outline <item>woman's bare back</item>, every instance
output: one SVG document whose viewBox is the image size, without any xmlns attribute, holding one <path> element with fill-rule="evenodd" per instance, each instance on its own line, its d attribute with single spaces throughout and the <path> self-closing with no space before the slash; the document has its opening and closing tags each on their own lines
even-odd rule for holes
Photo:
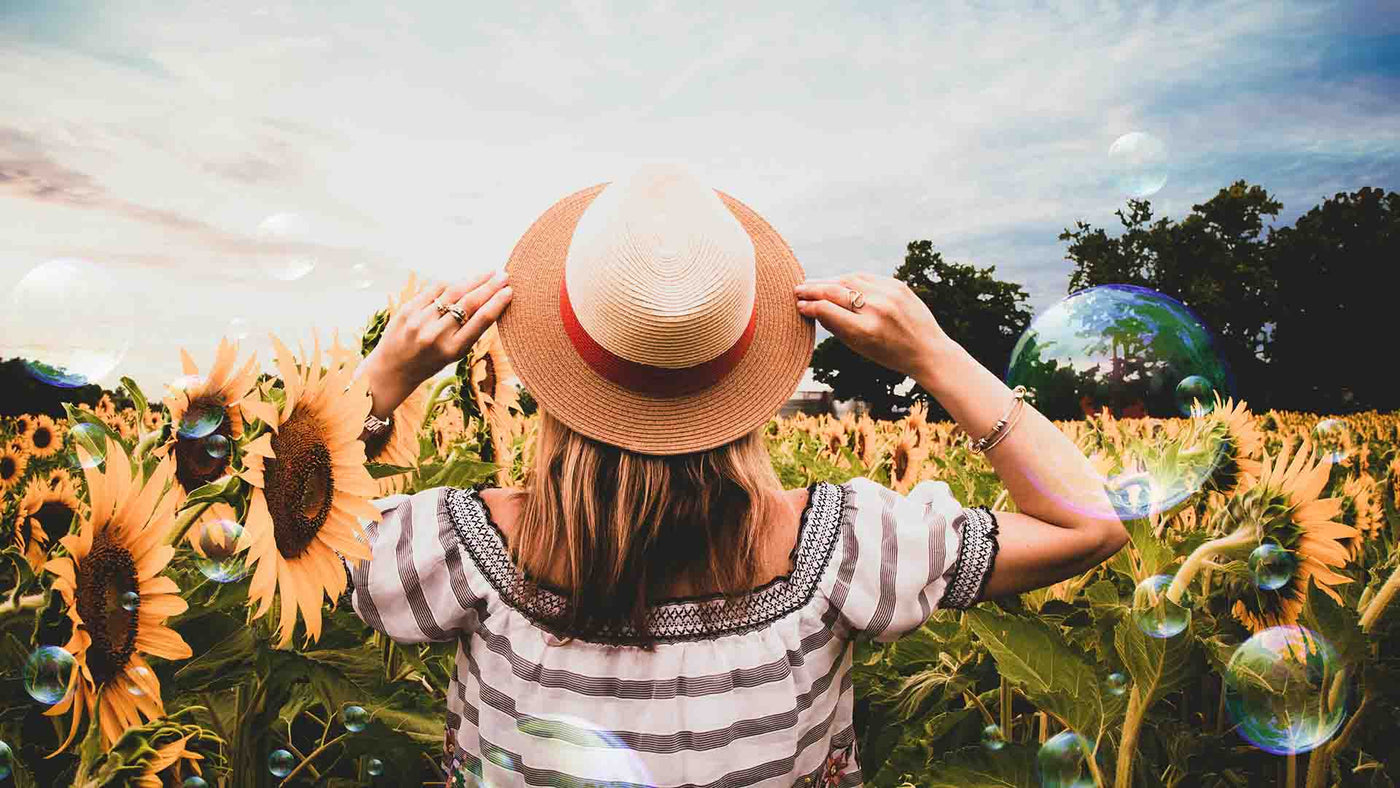
<svg viewBox="0 0 1400 788">
<path fill-rule="evenodd" d="M 785 491 L 784 498 L 787 506 L 776 513 L 777 520 L 761 531 L 765 535 L 759 585 L 767 582 L 776 577 L 789 574 L 792 570 L 790 555 L 796 543 L 801 514 L 807 503 L 808 491 L 805 487 Z M 514 541 L 514 528 L 519 506 L 516 497 L 510 494 L 515 488 L 485 488 L 480 491 L 480 496 L 490 510 L 492 518 L 505 536 L 508 543 Z M 670 597 L 689 596 L 714 593 L 716 588 L 695 588 L 688 578 L 679 581 L 662 596 Z M 562 560 L 545 569 L 542 576 L 549 584 L 559 587 L 567 586 Z M 533 567 L 524 567 L 533 575 L 540 576 Z"/>
</svg>

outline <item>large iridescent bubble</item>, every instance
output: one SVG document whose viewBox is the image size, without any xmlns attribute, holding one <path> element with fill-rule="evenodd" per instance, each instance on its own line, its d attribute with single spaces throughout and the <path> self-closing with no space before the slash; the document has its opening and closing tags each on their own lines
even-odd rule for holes
<svg viewBox="0 0 1400 788">
<path fill-rule="evenodd" d="M 1300 626 L 1277 626 L 1258 632 L 1238 647 L 1227 665 L 1224 677 L 1224 703 L 1239 735 L 1261 749 L 1274 754 L 1290 754 L 1310 751 L 1334 736 L 1347 718 L 1353 690 L 1351 670 L 1342 661 L 1333 647 L 1314 632 Z"/>
<path fill-rule="evenodd" d="M 628 745 L 625 734 L 579 717 L 555 714 L 522 717 L 515 725 L 519 731 L 531 737 L 531 744 L 518 753 L 497 748 L 483 751 L 483 776 L 489 784 L 501 780 L 510 780 L 513 773 L 542 775 L 554 772 L 575 774 L 601 784 L 628 784 L 655 785 L 639 754 Z"/>
<path fill-rule="evenodd" d="M 1181 417 L 1184 405 L 1209 402 L 1232 395 L 1233 379 L 1205 324 L 1182 303 L 1157 291 L 1130 285 L 1103 285 L 1076 292 L 1039 314 L 1016 343 L 1005 376 L 1009 386 L 1023 385 L 1034 392 L 1034 406 L 1051 418 L 1069 419 L 1096 416 L 1107 410 L 1114 418 Z M 1102 481 L 1119 516 L 1126 518 L 1145 517 L 1174 507 L 1199 490 L 1217 464 L 1217 452 L 1187 446 L 1180 454 L 1120 463 L 1106 471 Z M 1054 490 L 1055 479 L 1039 480 L 1051 495 L 1077 499 L 1074 491 Z"/>
<path fill-rule="evenodd" d="M 132 299 L 121 296 L 120 277 L 107 267 L 85 259 L 65 258 L 50 261 L 33 268 L 16 284 L 4 312 L 0 314 L 0 358 L 11 357 L 26 359 L 26 368 L 35 379 L 52 386 L 70 388 L 101 382 L 112 374 L 133 344 L 135 327 Z"/>
</svg>

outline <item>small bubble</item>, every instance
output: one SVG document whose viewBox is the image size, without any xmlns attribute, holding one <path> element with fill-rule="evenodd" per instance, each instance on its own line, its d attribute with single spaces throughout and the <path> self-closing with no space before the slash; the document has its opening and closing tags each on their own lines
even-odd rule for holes
<svg viewBox="0 0 1400 788">
<path fill-rule="evenodd" d="M 346 706 L 342 713 L 342 719 L 346 729 L 352 732 L 359 732 L 364 730 L 368 723 L 370 718 L 369 712 L 361 706 L 355 705 Z"/>
<path fill-rule="evenodd" d="M 208 782 L 198 775 L 193 775 L 186 778 L 181 784 L 181 788 L 208 788 Z"/>
<path fill-rule="evenodd" d="M 1197 410 L 1202 413 L 1208 413 L 1214 408 L 1214 388 L 1208 379 L 1200 375 L 1189 375 L 1181 380 L 1176 387 L 1176 393 L 1179 410 L 1183 416 L 1189 416 Z"/>
<path fill-rule="evenodd" d="M 379 776 L 383 774 L 384 768 L 384 764 L 382 760 L 374 757 L 369 757 L 366 762 L 366 773 L 371 776 Z"/>
<path fill-rule="evenodd" d="M 195 401 L 189 404 L 182 415 L 177 428 L 177 433 L 180 438 L 192 440 L 202 439 L 214 433 L 222 424 L 224 420 L 224 409 L 222 405 L 216 402 Z"/>
<path fill-rule="evenodd" d="M 1248 559 L 1248 564 L 1256 585 L 1261 589 L 1271 591 L 1281 588 L 1291 580 L 1296 566 L 1296 562 L 1291 552 L 1279 545 L 1271 542 L 1264 542 L 1252 551 Z"/>
<path fill-rule="evenodd" d="M 1136 198 L 1148 197 L 1161 190 L 1167 181 L 1167 147 L 1161 140 L 1148 133 L 1134 131 L 1118 137 L 1111 146 L 1108 153 L 1118 187 L 1126 196 Z"/>
<path fill-rule="evenodd" d="M 229 439 L 218 432 L 205 437 L 203 441 L 203 445 L 206 452 L 211 458 L 221 459 L 227 457 L 229 449 Z"/>
<path fill-rule="evenodd" d="M 244 554 L 236 551 L 237 544 L 243 533 L 243 526 L 236 522 L 224 518 L 203 523 L 200 534 L 200 550 L 204 553 L 203 557 L 197 557 L 197 566 L 206 577 L 216 582 L 227 583 L 242 579 L 246 571 Z"/>
<path fill-rule="evenodd" d="M 1127 691 L 1129 684 L 1128 678 L 1122 673 L 1118 672 L 1110 673 L 1106 680 L 1106 687 L 1109 692 L 1116 696 L 1123 696 Z"/>
<path fill-rule="evenodd" d="M 318 262 L 311 241 L 310 225 L 303 217 L 292 213 L 279 213 L 266 218 L 257 228 L 257 237 L 264 247 L 264 251 L 259 257 L 260 266 L 268 276 L 278 280 L 290 282 L 303 278 L 315 268 Z"/>
<path fill-rule="evenodd" d="M 137 682 L 137 678 L 129 678 L 129 682 L 127 686 L 128 693 L 138 697 L 144 695 L 144 691 Z M 149 676 L 149 669 L 142 666 L 136 668 L 134 672 L 139 679 L 144 679 Z"/>
<path fill-rule="evenodd" d="M 13 767 L 13 754 L 11 749 L 7 743 L 0 741 L 0 780 L 4 780 L 11 774 Z"/>
<path fill-rule="evenodd" d="M 133 612 L 137 610 L 140 602 L 140 594 L 134 591 L 128 591 L 120 594 L 120 604 L 123 609 L 129 612 Z"/>
<path fill-rule="evenodd" d="M 997 724 L 989 724 L 983 730 L 981 738 L 982 744 L 984 748 L 990 751 L 997 751 L 1002 749 L 1006 745 L 1006 740 L 1002 729 Z"/>
<path fill-rule="evenodd" d="M 1333 464 L 1340 463 L 1347 457 L 1346 444 L 1348 430 L 1346 424 L 1343 420 L 1330 418 L 1319 421 L 1314 429 L 1314 438 L 1317 448 L 1318 455 Z"/>
<path fill-rule="evenodd" d="M 270 773 L 277 777 L 285 777 L 289 775 L 295 766 L 295 758 L 290 752 L 284 749 L 279 749 L 272 752 L 268 758 L 268 768 Z"/>
<path fill-rule="evenodd" d="M 57 704 L 67 695 L 69 683 L 76 665 L 74 657 L 65 649 L 55 646 L 43 646 L 33 652 L 26 663 L 24 670 L 25 689 L 32 698 L 47 705 Z"/>
<path fill-rule="evenodd" d="M 227 328 L 227 333 L 232 340 L 237 341 L 244 341 L 250 336 L 250 329 L 249 322 L 244 317 L 234 317 L 230 319 Z"/>
<path fill-rule="evenodd" d="M 1085 738 L 1071 730 L 1065 730 L 1049 738 L 1041 747 L 1037 754 L 1037 768 L 1040 778 L 1040 785 L 1046 788 L 1088 788 L 1094 785 L 1089 763 L 1093 748 Z"/>
<path fill-rule="evenodd" d="M 1171 602 L 1165 594 L 1173 579 L 1170 575 L 1155 575 L 1144 580 L 1135 588 L 1132 613 L 1135 622 L 1144 633 L 1152 637 L 1165 638 L 1176 636 L 1187 628 L 1191 619 L 1188 597 L 1183 593 L 1179 602 Z"/>
<path fill-rule="evenodd" d="M 86 469 L 92 469 L 99 468 L 105 460 L 107 449 L 107 436 L 104 430 L 97 425 L 87 422 L 83 422 L 74 426 L 70 431 L 74 446 L 71 458 L 71 463 L 75 468 Z M 87 454 L 86 458 L 79 452 L 78 447 L 82 448 Z"/>
<path fill-rule="evenodd" d="M 366 290 L 371 288 L 374 284 L 373 276 L 369 266 L 363 263 L 357 263 L 350 266 L 349 279 L 352 288 L 358 290 Z"/>
</svg>

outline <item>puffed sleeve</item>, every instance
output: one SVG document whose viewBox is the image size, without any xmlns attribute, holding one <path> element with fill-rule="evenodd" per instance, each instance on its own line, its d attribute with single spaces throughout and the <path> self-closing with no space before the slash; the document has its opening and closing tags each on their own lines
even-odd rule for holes
<svg viewBox="0 0 1400 788">
<path fill-rule="evenodd" d="M 369 626 L 398 642 L 413 643 L 450 640 L 475 628 L 483 608 L 482 584 L 473 564 L 463 550 L 456 525 L 446 509 L 445 488 L 434 488 L 410 496 L 401 494 L 373 501 L 383 516 L 379 522 L 363 522 L 373 557 L 368 561 L 347 561 L 349 580 L 348 594 L 356 614 Z"/>
<path fill-rule="evenodd" d="M 997 554 L 997 522 L 990 510 L 962 506 L 944 482 L 922 481 L 904 496 L 866 477 L 848 480 L 837 545 L 825 583 L 828 600 L 848 635 L 890 642 L 921 626 L 937 608 L 966 608 L 980 601 Z"/>
</svg>

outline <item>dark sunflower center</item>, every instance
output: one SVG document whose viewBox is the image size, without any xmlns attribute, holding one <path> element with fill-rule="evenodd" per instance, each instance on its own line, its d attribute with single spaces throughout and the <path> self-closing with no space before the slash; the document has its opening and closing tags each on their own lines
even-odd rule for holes
<svg viewBox="0 0 1400 788">
<path fill-rule="evenodd" d="M 35 448 L 40 450 L 47 449 L 53 442 L 53 433 L 49 428 L 41 426 L 37 428 L 32 438 L 32 443 Z"/>
<path fill-rule="evenodd" d="M 489 397 L 494 402 L 497 396 L 497 376 L 495 368 L 494 359 L 489 354 L 484 357 L 483 362 L 485 375 L 481 383 L 481 391 Z"/>
<path fill-rule="evenodd" d="M 232 436 L 228 419 L 224 418 L 214 430 L 207 435 L 197 438 L 176 436 L 175 456 L 176 460 L 176 478 L 186 492 L 190 492 L 223 476 L 230 462 Z"/>
<path fill-rule="evenodd" d="M 76 605 L 84 627 L 90 636 L 92 643 L 87 653 L 87 662 L 95 683 L 101 686 L 122 672 L 133 654 L 138 634 L 139 601 L 135 609 L 129 611 L 122 606 L 122 595 L 138 589 L 135 564 L 129 550 L 112 540 L 110 532 L 104 529 L 95 536 L 90 553 L 81 562 L 76 571 L 77 591 Z"/>
<path fill-rule="evenodd" d="M 903 478 L 908 469 L 909 463 L 909 453 L 901 446 L 896 451 L 894 457 L 894 470 L 896 478 Z"/>
<path fill-rule="evenodd" d="M 17 464 L 13 457 L 8 456 L 0 457 L 0 480 L 9 481 L 17 475 Z"/>
<path fill-rule="evenodd" d="M 280 555 L 289 560 L 297 558 L 305 552 L 328 518 L 333 502 L 334 484 L 331 455 L 323 440 L 319 424 L 313 416 L 298 409 L 272 438 L 272 448 L 276 458 L 265 460 L 265 495 L 274 526 L 274 536 Z"/>
<path fill-rule="evenodd" d="M 70 532 L 74 512 L 65 502 L 51 501 L 43 504 L 34 515 L 50 541 L 56 541 Z"/>
</svg>

